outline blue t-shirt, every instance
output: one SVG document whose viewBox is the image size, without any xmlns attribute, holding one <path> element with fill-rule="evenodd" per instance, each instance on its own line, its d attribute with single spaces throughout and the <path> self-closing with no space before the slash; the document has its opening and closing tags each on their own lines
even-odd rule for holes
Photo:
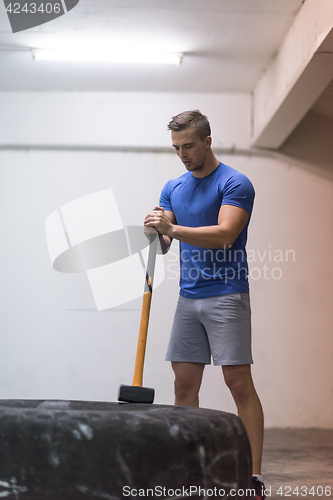
<svg viewBox="0 0 333 500">
<path fill-rule="evenodd" d="M 246 252 L 247 232 L 253 206 L 255 192 L 252 184 L 246 176 L 225 164 L 219 163 L 218 167 L 208 175 L 202 178 L 195 178 L 190 171 L 176 179 L 170 180 L 163 188 L 160 199 L 160 206 L 174 213 L 178 225 L 190 227 L 212 226 L 218 224 L 218 216 L 221 205 L 232 205 L 245 209 L 249 214 L 249 220 L 230 249 L 207 249 L 180 242 L 180 295 L 187 298 L 202 298 L 232 293 L 249 292 L 247 256 Z"/>
</svg>

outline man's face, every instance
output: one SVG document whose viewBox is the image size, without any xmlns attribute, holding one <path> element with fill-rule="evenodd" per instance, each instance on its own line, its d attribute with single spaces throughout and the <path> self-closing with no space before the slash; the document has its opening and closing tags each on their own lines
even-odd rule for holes
<svg viewBox="0 0 333 500">
<path fill-rule="evenodd" d="M 199 174 L 204 167 L 211 144 L 211 139 L 209 136 L 202 140 L 200 138 L 195 128 L 190 128 L 180 131 L 172 131 L 171 135 L 172 139 L 172 143 L 178 156 L 184 164 L 187 170 Z"/>
</svg>

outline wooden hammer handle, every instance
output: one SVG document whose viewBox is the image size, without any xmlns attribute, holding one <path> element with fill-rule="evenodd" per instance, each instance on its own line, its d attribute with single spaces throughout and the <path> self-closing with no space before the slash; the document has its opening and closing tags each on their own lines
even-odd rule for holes
<svg viewBox="0 0 333 500">
<path fill-rule="evenodd" d="M 143 296 L 143 300 L 141 317 L 137 350 L 133 381 L 132 384 L 134 386 L 138 386 L 142 387 L 143 375 L 144 362 L 146 346 L 148 328 L 150 309 L 152 293 L 148 291 L 146 291 Z"/>
</svg>

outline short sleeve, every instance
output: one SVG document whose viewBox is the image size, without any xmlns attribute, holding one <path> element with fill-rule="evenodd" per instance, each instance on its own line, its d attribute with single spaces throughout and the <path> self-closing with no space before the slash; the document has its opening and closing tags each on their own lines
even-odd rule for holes
<svg viewBox="0 0 333 500">
<path fill-rule="evenodd" d="M 169 211 L 173 211 L 173 208 L 172 208 L 170 196 L 171 192 L 170 185 L 170 180 L 163 188 L 161 193 L 159 202 L 159 206 Z"/>
<path fill-rule="evenodd" d="M 222 191 L 222 205 L 231 205 L 239 207 L 245 209 L 250 214 L 251 214 L 253 206 L 255 194 L 254 188 L 251 182 L 245 175 L 238 173 L 238 175 L 230 178 L 226 183 Z"/>
</svg>

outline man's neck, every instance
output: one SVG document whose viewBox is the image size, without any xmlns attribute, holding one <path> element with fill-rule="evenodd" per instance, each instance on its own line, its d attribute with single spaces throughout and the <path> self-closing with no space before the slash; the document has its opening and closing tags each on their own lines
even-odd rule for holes
<svg viewBox="0 0 333 500">
<path fill-rule="evenodd" d="M 212 153 L 211 157 L 208 158 L 204 165 L 202 169 L 192 172 L 192 175 L 197 178 L 202 178 L 207 176 L 211 173 L 216 169 L 220 162 L 217 159 Z"/>
</svg>

